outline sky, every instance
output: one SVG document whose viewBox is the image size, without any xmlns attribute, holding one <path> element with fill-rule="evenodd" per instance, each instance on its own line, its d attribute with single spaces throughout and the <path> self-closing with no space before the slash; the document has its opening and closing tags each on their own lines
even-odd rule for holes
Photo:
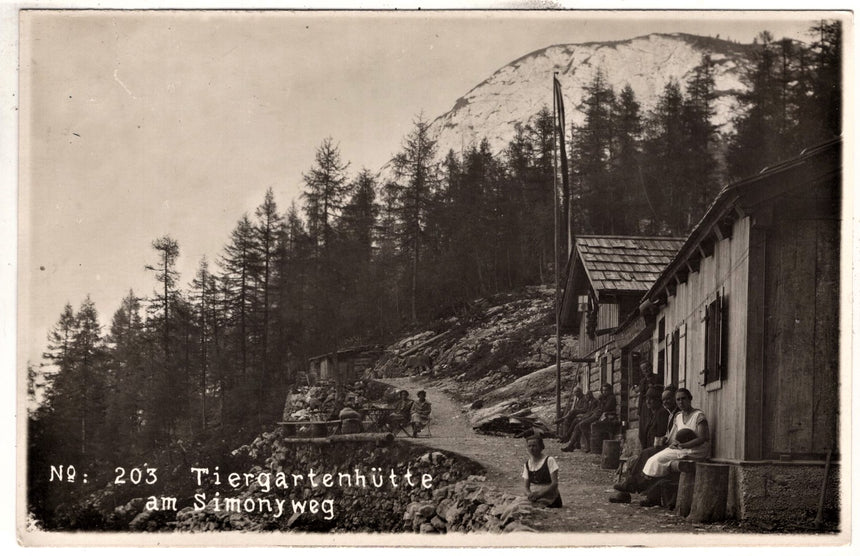
<svg viewBox="0 0 860 556">
<path fill-rule="evenodd" d="M 419 113 L 431 120 L 450 109 L 456 100 L 499 68 L 527 53 L 555 44 L 626 39 L 654 32 L 687 32 L 749 42 L 762 30 L 803 40 L 816 15 L 769 13 L 710 16 L 689 12 L 559 14 L 542 12 L 401 13 L 191 12 L 40 12 L 24 13 L 20 25 L 19 246 L 19 369 L 29 361 L 38 363 L 48 333 L 68 301 L 76 308 L 90 294 L 105 325 L 130 289 L 143 296 L 152 294 L 156 279 L 144 266 L 157 260 L 151 242 L 166 234 L 179 241 L 181 285 L 188 285 L 202 256 L 215 262 L 239 219 L 260 204 L 270 186 L 282 212 L 301 194 L 302 174 L 311 168 L 315 150 L 326 137 L 334 138 L 352 176 L 363 167 L 376 171 L 395 154 Z"/>
</svg>

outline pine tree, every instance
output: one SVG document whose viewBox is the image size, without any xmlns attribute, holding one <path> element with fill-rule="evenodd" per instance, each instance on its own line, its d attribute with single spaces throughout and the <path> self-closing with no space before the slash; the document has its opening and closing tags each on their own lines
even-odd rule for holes
<svg viewBox="0 0 860 556">
<path fill-rule="evenodd" d="M 369 264 L 373 253 L 374 239 L 374 231 L 380 207 L 376 203 L 376 186 L 375 179 L 370 171 L 364 168 L 353 181 L 350 188 L 353 193 L 345 206 L 339 223 L 342 234 L 345 238 L 348 245 L 348 251 L 355 253 L 359 261 L 364 264 Z"/>
<path fill-rule="evenodd" d="M 527 221 L 525 232 L 529 250 L 537 256 L 533 258 L 533 264 L 536 263 L 538 280 L 543 284 L 552 273 L 554 250 L 554 162 L 553 158 L 555 147 L 553 130 L 555 126 L 552 111 L 544 105 L 526 126 L 526 135 L 530 145 L 527 150 L 531 155 L 527 180 L 525 186 L 526 204 L 536 217 Z"/>
<path fill-rule="evenodd" d="M 410 256 L 410 312 L 412 321 L 417 322 L 418 273 L 424 237 L 423 230 L 435 188 L 437 184 L 436 143 L 430 137 L 428 131 L 429 123 L 420 116 L 414 123 L 414 128 L 403 141 L 402 150 L 392 160 L 394 180 L 391 184 L 396 204 L 398 219 L 402 227 L 400 240 L 402 250 Z"/>
<path fill-rule="evenodd" d="M 806 127 L 811 133 L 808 146 L 840 136 L 842 132 L 842 26 L 839 20 L 822 20 L 809 30 L 817 38 L 810 47 L 810 55 L 812 68 L 810 94 L 800 110 L 800 114 L 808 124 Z"/>
<path fill-rule="evenodd" d="M 510 223 L 510 240 L 508 244 L 508 258 L 512 260 L 509 266 L 511 276 L 510 281 L 512 285 L 531 281 L 533 274 L 528 270 L 537 269 L 537 264 L 531 264 L 531 258 L 536 252 L 530 248 L 531 242 L 529 228 L 537 213 L 536 207 L 531 204 L 532 196 L 529 191 L 529 184 L 532 178 L 533 145 L 529 140 L 526 127 L 517 122 L 514 127 L 514 135 L 504 152 L 506 173 L 505 177 L 507 196 L 515 210 Z M 571 210 L 576 210 L 579 203 L 575 202 Z"/>
<path fill-rule="evenodd" d="M 644 143 L 644 152 L 648 163 L 643 172 L 646 191 L 656 194 L 652 200 L 656 205 L 663 229 L 652 230 L 656 232 L 669 232 L 682 235 L 686 232 L 689 218 L 686 211 L 689 188 L 689 184 L 685 182 L 685 162 L 679 154 L 684 152 L 686 139 L 683 123 L 683 113 L 684 99 L 677 81 L 672 80 L 666 84 L 655 108 L 649 115 L 646 124 L 646 139 Z"/>
<path fill-rule="evenodd" d="M 147 395 L 145 371 L 143 357 L 143 339 L 144 329 L 141 313 L 140 299 L 130 290 L 114 314 L 111 324 L 108 338 L 110 361 L 108 384 L 110 395 L 107 408 L 107 435 L 112 438 L 121 439 L 121 450 L 128 453 L 134 453 L 140 448 L 138 444 L 145 413 L 144 397 Z"/>
<path fill-rule="evenodd" d="M 227 424 L 242 428 L 249 420 L 249 414 L 240 408 L 252 407 L 258 400 L 257 345 L 254 333 L 259 315 L 257 295 L 259 291 L 261 261 L 259 247 L 254 227 L 246 213 L 239 221 L 231 234 L 230 241 L 225 247 L 219 262 L 222 271 L 221 275 L 225 308 L 225 369 L 223 379 L 222 403 Z"/>
<path fill-rule="evenodd" d="M 613 184 L 613 190 L 618 193 L 618 202 L 615 208 L 617 215 L 617 234 L 638 234 L 646 231 L 656 218 L 645 191 L 641 171 L 641 144 L 643 129 L 642 117 L 639 104 L 632 89 L 628 83 L 617 97 L 614 109 L 616 123 L 615 144 L 612 150 L 614 156 L 610 162 L 610 179 Z"/>
<path fill-rule="evenodd" d="M 715 155 L 716 126 L 711 122 L 715 112 L 714 102 L 716 98 L 712 59 L 707 55 L 703 55 L 701 62 L 693 71 L 687 83 L 687 94 L 683 108 L 683 121 L 686 138 L 684 159 L 687 164 L 684 176 L 688 193 L 685 198 L 689 199 L 686 210 L 690 213 L 687 224 L 688 228 L 704 214 L 711 201 L 717 194 L 718 184 L 717 165 Z"/>
<path fill-rule="evenodd" d="M 89 455 L 98 457 L 108 448 L 100 434 L 104 425 L 105 399 L 105 351 L 95 306 L 88 295 L 74 317 L 70 340 L 62 349 L 66 350 L 63 359 L 54 359 L 62 363 L 53 379 L 49 393 L 48 407 L 53 414 L 59 436 L 63 438 L 63 446 L 57 446 L 58 454 L 72 453 L 82 456 Z M 65 309 L 57 328 L 65 327 L 68 314 Z"/>
<path fill-rule="evenodd" d="M 70 366 L 73 362 L 71 355 L 71 346 L 76 330 L 76 321 L 74 311 L 71 304 L 66 303 L 58 321 L 49 333 L 48 340 L 48 349 L 43 355 L 44 358 L 50 361 L 60 370 L 66 366 Z"/>
<path fill-rule="evenodd" d="M 730 175 L 735 179 L 756 173 L 766 165 L 780 159 L 785 151 L 786 136 L 781 130 L 782 112 L 780 108 L 781 91 L 779 81 L 776 75 L 777 67 L 777 56 L 772 42 L 774 37 L 768 32 L 762 32 L 757 39 L 758 44 L 754 60 L 754 65 L 747 78 L 750 83 L 749 91 L 737 97 L 742 109 L 741 115 L 735 120 L 735 135 L 729 147 L 728 165 Z"/>
<path fill-rule="evenodd" d="M 255 287 L 260 267 L 260 260 L 254 227 L 246 213 L 239 221 L 231 234 L 230 243 L 224 248 L 224 252 L 220 260 L 226 294 L 225 301 L 228 308 L 227 321 L 234 329 L 231 335 L 233 342 L 233 352 L 238 358 L 239 375 L 243 377 L 247 374 L 252 358 L 251 334 L 253 327 L 253 314 L 255 303 Z"/>
<path fill-rule="evenodd" d="M 180 294 L 177 288 L 179 276 L 175 266 L 180 252 L 178 244 L 171 236 L 164 236 L 151 243 L 158 256 L 158 264 L 145 267 L 154 272 L 159 285 L 148 305 L 146 326 L 152 343 L 143 350 L 149 355 L 146 363 L 149 386 L 145 412 L 148 418 L 146 436 L 153 447 L 171 442 L 182 413 L 187 408 L 182 404 L 185 393 L 176 383 L 187 374 L 187 365 L 183 370 L 182 341 L 184 320 L 178 311 Z"/>
<path fill-rule="evenodd" d="M 345 172 L 350 164 L 342 162 L 339 148 L 330 137 L 325 139 L 315 153 L 315 164 L 303 177 L 306 188 L 303 195 L 306 202 L 305 209 L 309 234 L 316 248 L 324 250 L 329 247 L 332 239 L 332 230 L 335 220 L 343 206 L 348 189 L 348 181 Z"/>
<path fill-rule="evenodd" d="M 609 176 L 610 161 L 612 157 L 614 126 L 614 112 L 615 96 L 602 70 L 598 69 L 585 91 L 583 102 L 585 106 L 585 123 L 574 134 L 572 167 L 575 171 L 576 180 L 587 221 L 584 225 L 585 229 L 598 233 L 616 233 L 617 203 L 620 197 L 617 185 Z"/>
<path fill-rule="evenodd" d="M 257 208 L 255 213 L 257 218 L 255 229 L 261 267 L 260 288 L 261 308 L 262 312 L 260 325 L 261 331 L 261 343 L 259 391 L 258 396 L 258 419 L 262 424 L 268 405 L 267 394 L 270 390 L 270 367 L 273 363 L 273 358 L 270 352 L 270 331 L 273 326 L 271 315 L 271 305 L 277 294 L 275 290 L 277 282 L 274 275 L 276 254 L 279 248 L 278 242 L 284 219 L 278 213 L 272 189 L 268 188 L 263 203 Z"/>
<path fill-rule="evenodd" d="M 190 295 L 193 303 L 199 342 L 200 389 L 201 411 L 200 420 L 203 431 L 207 428 L 208 421 L 207 416 L 207 400 L 210 360 L 210 345 L 213 341 L 214 331 L 217 326 L 218 315 L 215 311 L 217 307 L 215 299 L 217 295 L 217 285 L 214 277 L 209 270 L 208 261 L 205 256 L 200 261 L 196 275 L 192 282 Z"/>
<path fill-rule="evenodd" d="M 156 272 L 156 279 L 160 282 L 161 292 L 155 292 L 150 308 L 155 313 L 159 313 L 162 325 L 162 348 L 165 361 L 171 357 L 170 340 L 170 322 L 172 307 L 176 291 L 176 285 L 178 274 L 175 268 L 179 252 L 178 242 L 169 236 L 164 236 L 152 242 L 152 247 L 158 252 L 159 260 L 156 266 L 146 265 L 147 269 Z"/>
</svg>

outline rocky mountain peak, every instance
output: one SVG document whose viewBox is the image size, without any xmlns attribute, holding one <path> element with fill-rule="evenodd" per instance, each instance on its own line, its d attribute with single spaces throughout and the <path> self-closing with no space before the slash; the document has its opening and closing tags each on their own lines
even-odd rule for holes
<svg viewBox="0 0 860 556">
<path fill-rule="evenodd" d="M 525 123 L 545 105 L 552 106 L 552 76 L 556 71 L 563 88 L 568 124 L 580 124 L 584 121 L 583 102 L 585 90 L 598 70 L 602 71 L 609 85 L 618 93 L 628 83 L 635 93 L 643 111 L 653 108 L 666 83 L 674 79 L 682 86 L 705 54 L 709 54 L 714 64 L 714 74 L 717 95 L 715 122 L 723 131 L 730 127 L 737 104 L 734 94 L 748 89 L 742 77 L 750 63 L 752 45 L 739 44 L 716 38 L 679 33 L 647 35 L 625 40 L 553 45 L 527 54 L 499 69 L 455 102 L 451 110 L 435 119 L 431 127 L 431 134 L 437 141 L 438 152 L 441 157 L 451 149 L 458 153 L 486 136 L 494 152 L 504 149 L 513 136 L 515 123 Z"/>
</svg>

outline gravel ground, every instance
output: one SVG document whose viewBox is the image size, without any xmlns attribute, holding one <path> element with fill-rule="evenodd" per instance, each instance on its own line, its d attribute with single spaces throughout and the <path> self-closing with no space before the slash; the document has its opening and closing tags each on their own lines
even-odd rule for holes
<svg viewBox="0 0 860 556">
<path fill-rule="evenodd" d="M 560 469 L 560 491 L 565 505 L 560 509 L 538 509 L 528 525 L 539 531 L 552 532 L 625 533 L 689 533 L 742 532 L 737 528 L 724 524 L 692 525 L 663 508 L 640 508 L 636 495 L 631 504 L 613 504 L 608 501 L 613 489 L 615 471 L 600 469 L 600 456 L 577 451 L 570 453 L 561 452 L 559 443 L 551 438 L 547 442 L 547 453 L 557 459 Z M 420 437 L 411 441 L 461 454 L 481 464 L 486 469 L 487 483 L 503 491 L 519 494 L 522 489 L 521 468 L 527 456 L 523 439 L 500 436 L 479 435 L 472 430 L 465 408 L 442 391 L 437 383 L 428 383 L 412 377 L 382 379 L 388 383 L 408 390 L 413 397 L 418 390 L 424 389 L 433 409 L 429 437 Z"/>
</svg>

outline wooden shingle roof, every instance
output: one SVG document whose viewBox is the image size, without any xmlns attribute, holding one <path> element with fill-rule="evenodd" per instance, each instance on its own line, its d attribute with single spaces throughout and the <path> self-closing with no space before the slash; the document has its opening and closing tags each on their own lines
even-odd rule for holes
<svg viewBox="0 0 860 556">
<path fill-rule="evenodd" d="M 666 267 L 673 259 L 684 242 L 684 238 L 627 236 L 577 236 L 575 248 L 594 291 L 647 292 Z"/>
</svg>

